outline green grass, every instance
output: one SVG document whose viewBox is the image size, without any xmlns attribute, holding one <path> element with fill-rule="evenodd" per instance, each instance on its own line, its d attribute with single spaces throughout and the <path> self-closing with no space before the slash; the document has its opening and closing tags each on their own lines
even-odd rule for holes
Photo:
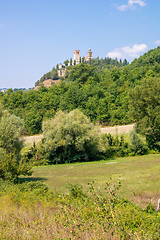
<svg viewBox="0 0 160 240">
<path fill-rule="evenodd" d="M 131 157 L 119 158 L 110 160 L 84 163 L 58 165 L 35 167 L 33 169 L 33 173 L 32 177 L 24 178 L 22 179 L 27 181 L 34 180 L 42 180 L 51 190 L 55 190 L 59 192 L 67 193 L 67 184 L 78 184 L 86 186 L 88 182 L 95 181 L 96 185 L 101 188 L 102 192 L 107 182 L 111 177 L 113 181 L 114 180 L 120 180 L 122 184 L 120 191 L 120 195 L 136 203 L 141 202 L 141 204 L 144 202 L 150 202 L 151 199 L 154 199 L 155 203 L 160 196 L 160 155 L 156 154 L 154 155 L 150 155 Z"/>
<path fill-rule="evenodd" d="M 94 239 L 101 240 L 105 239 L 122 240 L 136 239 L 153 240 L 160 239 L 160 212 L 156 212 L 151 204 L 143 204 L 143 201 L 150 202 L 151 198 L 160 198 L 160 193 L 159 189 L 160 181 L 159 175 L 160 171 L 160 155 L 148 155 L 148 156 L 121 158 L 105 161 L 60 165 L 36 167 L 33 168 L 33 176 L 21 179 L 25 184 L 14 184 L 4 181 L 0 181 L 0 239 L 23 240 L 23 239 L 34 240 L 46 239 L 45 240 L 57 239 L 69 240 L 86 239 L 90 240 Z M 122 183 L 120 195 L 112 182 L 105 191 L 104 188 L 111 176 L 114 183 L 120 179 Z M 125 199 L 121 199 L 121 195 L 137 203 L 141 201 L 141 207 L 148 205 L 145 211 Z M 72 184 L 78 184 L 83 185 L 83 189 L 79 187 Z M 96 184 L 86 184 L 94 180 Z M 46 184 L 40 184 L 37 180 L 43 181 Z M 66 187 L 71 182 L 70 190 Z M 58 192 L 48 190 L 46 183 L 51 190 L 55 190 Z M 97 191 L 97 187 L 101 187 L 101 191 Z"/>
</svg>

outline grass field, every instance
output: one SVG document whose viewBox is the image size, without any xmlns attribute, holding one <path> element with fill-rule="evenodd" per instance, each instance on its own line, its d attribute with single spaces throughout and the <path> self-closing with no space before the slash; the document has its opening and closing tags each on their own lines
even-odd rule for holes
<svg viewBox="0 0 160 240">
<path fill-rule="evenodd" d="M 0 239 L 9 240 L 50 240 L 54 239 L 65 240 L 104 240 L 108 239 L 117 240 L 156 240 L 160 239 L 160 212 L 155 211 L 152 204 L 146 204 L 152 200 L 156 206 L 158 198 L 160 198 L 160 155 L 149 155 L 142 156 L 112 159 L 112 160 L 83 163 L 33 167 L 33 177 L 21 178 L 22 184 L 13 184 L 5 181 L 1 181 L 0 188 Z M 120 179 L 122 183 L 119 194 L 113 184 L 113 183 Z M 127 200 L 128 198 L 129 199 L 144 209 L 142 209 Z M 105 191 L 106 182 L 112 181 Z M 44 184 L 35 181 L 42 181 L 48 185 L 49 189 Z M 83 189 L 77 185 L 73 186 L 73 184 L 79 184 L 83 186 Z M 66 185 L 71 184 L 70 191 Z M 52 192 L 48 189 L 57 190 Z M 95 180 L 94 184 L 90 183 Z M 97 191 L 99 187 L 101 191 Z"/>
<path fill-rule="evenodd" d="M 103 191 L 106 184 L 111 177 L 113 181 L 121 180 L 122 185 L 120 191 L 120 195 L 136 203 L 142 207 L 147 202 L 153 201 L 156 206 L 157 201 L 160 197 L 160 155 L 157 154 L 153 155 L 149 155 L 132 157 L 120 158 L 110 160 L 85 163 L 68 164 L 36 167 L 33 168 L 33 173 L 32 177 L 22 178 L 22 181 L 38 180 L 42 181 L 49 186 L 50 189 L 59 192 L 67 193 L 67 184 L 79 184 L 84 186 L 84 190 L 88 182 L 95 181 L 95 184 Z"/>
</svg>

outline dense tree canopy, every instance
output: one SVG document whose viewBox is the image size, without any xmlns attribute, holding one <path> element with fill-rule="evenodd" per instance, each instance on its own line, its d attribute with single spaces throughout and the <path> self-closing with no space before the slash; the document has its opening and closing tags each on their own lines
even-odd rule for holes
<svg viewBox="0 0 160 240">
<path fill-rule="evenodd" d="M 153 148 L 156 147 L 160 150 L 160 79 L 158 78 L 149 78 L 144 81 L 143 82 L 141 86 L 138 86 L 133 90 L 130 92 L 131 100 L 130 104 L 131 104 L 130 114 L 137 124 L 137 129 L 140 133 L 145 135 L 149 145 L 149 147 Z"/>
<path fill-rule="evenodd" d="M 72 68 L 72 69 L 68 77 L 70 81 L 76 81 L 78 83 L 82 83 L 82 84 L 86 83 L 88 79 L 93 78 L 95 82 L 97 80 L 98 82 L 98 76 L 95 72 L 95 67 L 87 65 L 87 64 L 82 63 L 80 64 L 79 64 Z"/>
</svg>

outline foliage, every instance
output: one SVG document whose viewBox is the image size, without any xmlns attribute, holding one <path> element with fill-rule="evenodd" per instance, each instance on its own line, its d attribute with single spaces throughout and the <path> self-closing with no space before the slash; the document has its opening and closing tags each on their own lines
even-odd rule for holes
<svg viewBox="0 0 160 240">
<path fill-rule="evenodd" d="M 24 121 L 18 117 L 14 116 L 16 115 L 11 115 L 5 112 L 4 113 L 0 120 L 0 147 L 5 149 L 8 152 L 12 152 L 19 153 L 22 147 L 22 142 L 18 140 L 21 134 L 24 130 Z"/>
<path fill-rule="evenodd" d="M 0 184 L 0 208 L 1 214 L 0 225 L 1 223 L 0 236 L 1 239 L 24 239 L 28 238 L 33 239 L 71 239 L 75 240 L 79 238 L 88 239 L 111 239 L 115 240 L 120 239 L 126 240 L 131 239 L 137 239 L 152 240 L 160 238 L 160 215 L 153 209 L 151 213 L 138 207 L 126 199 L 122 199 L 119 197 L 118 190 L 120 186 L 120 182 L 116 183 L 112 181 L 108 181 L 105 189 L 105 193 L 100 192 L 95 183 L 91 182 L 86 186 L 86 190 L 80 186 L 74 185 L 70 185 L 70 190 L 68 194 L 57 193 L 55 192 L 52 193 L 44 184 L 36 182 L 24 183 L 17 185 L 13 185 L 2 182 Z"/>
<path fill-rule="evenodd" d="M 33 166 L 36 166 L 47 165 L 49 162 L 50 161 L 44 158 L 44 154 L 43 147 L 41 147 L 41 143 L 36 145 L 34 142 L 33 145 L 31 147 L 27 147 L 29 146 L 23 148 L 21 152 L 22 158 L 26 161 L 27 161 L 31 162 Z"/>
<path fill-rule="evenodd" d="M 0 113 L 0 178 L 7 179 L 14 181 L 16 181 L 17 180 L 19 175 L 23 174 L 24 175 L 30 175 L 31 173 L 31 166 L 27 163 L 21 159 L 21 157 L 20 152 L 23 146 L 23 145 L 22 141 L 18 140 L 21 134 L 24 130 L 24 121 L 18 117 L 14 115 L 10 115 L 7 111 L 4 111 L 1 106 Z"/>
<path fill-rule="evenodd" d="M 157 67 L 157 63 L 158 65 L 160 62 L 160 47 L 157 47 L 157 48 L 149 50 L 149 51 L 142 56 L 141 56 L 137 59 L 135 59 L 132 63 L 133 66 L 136 66 L 134 65 L 138 66 L 138 65 L 143 67 L 148 66 L 153 66 Z"/>
<path fill-rule="evenodd" d="M 129 135 L 129 147 L 132 153 L 138 155 L 142 155 L 146 154 L 148 149 L 147 150 L 147 146 L 146 143 L 145 143 L 143 138 L 134 131 L 131 131 Z"/>
<path fill-rule="evenodd" d="M 103 156 L 106 158 L 121 157 L 128 156 L 130 152 L 130 150 L 128 144 L 128 140 L 124 137 L 126 136 L 120 135 L 121 136 L 116 135 L 114 136 L 109 133 L 110 134 L 103 134 L 101 135 L 100 146 L 102 143 L 103 149 Z"/>
<path fill-rule="evenodd" d="M 141 86 L 137 86 L 130 94 L 131 98 L 131 108 L 130 113 L 132 117 L 136 121 L 137 125 L 137 129 L 139 133 L 144 134 L 148 143 L 149 148 L 156 148 L 160 150 L 160 144 L 159 146 L 160 138 L 160 80 L 157 78 L 149 78 L 144 81 L 143 82 Z"/>
<path fill-rule="evenodd" d="M 91 159 L 98 153 L 98 143 L 99 131 L 81 111 L 76 109 L 68 113 L 60 111 L 56 113 L 54 119 L 48 120 L 43 123 L 43 135 L 45 140 L 43 144 L 45 153 L 46 153 L 46 157 L 50 163 L 59 163 L 70 162 L 83 161 Z"/>
<path fill-rule="evenodd" d="M 57 80 L 58 78 L 57 68 L 56 70 L 53 66 L 53 69 L 49 72 L 43 75 L 44 76 L 39 79 L 41 80 L 39 80 L 35 83 L 36 87 L 38 85 L 47 79 Z"/>
<path fill-rule="evenodd" d="M 93 77 L 94 81 L 98 81 L 98 76 L 95 72 L 95 68 L 92 66 L 87 65 L 87 64 L 82 63 L 80 64 L 79 64 L 72 68 L 72 69 L 68 77 L 70 81 L 76 81 L 78 83 L 82 83 L 82 84 L 86 83 L 89 78 L 92 77 Z"/>
<path fill-rule="evenodd" d="M 3 180 L 8 180 L 12 181 L 17 182 L 19 176 L 22 175 L 26 175 L 30 176 L 32 174 L 31 167 L 31 166 L 28 161 L 25 160 L 20 158 L 20 155 L 18 155 L 14 153 L 8 153 L 4 148 L 0 148 L 0 178 L 5 179 Z"/>
<path fill-rule="evenodd" d="M 41 124 L 42 120 L 42 116 L 41 113 L 40 113 L 35 109 L 33 109 L 27 113 L 25 119 L 25 125 L 28 131 L 28 134 L 34 134 L 34 135 L 39 133 L 40 131 L 41 133 L 41 128 L 42 128 Z"/>
</svg>

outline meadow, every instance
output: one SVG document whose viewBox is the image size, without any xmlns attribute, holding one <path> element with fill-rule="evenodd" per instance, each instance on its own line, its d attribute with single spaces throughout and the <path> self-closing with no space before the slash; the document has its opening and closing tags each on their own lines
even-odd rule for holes
<svg viewBox="0 0 160 240">
<path fill-rule="evenodd" d="M 112 159 L 104 161 L 97 161 L 93 162 L 81 163 L 58 165 L 52 165 L 46 166 L 34 167 L 32 177 L 21 178 L 22 181 L 39 180 L 43 181 L 49 188 L 51 190 L 63 193 L 67 193 L 67 188 L 68 184 L 78 184 L 84 186 L 84 191 L 87 183 L 94 181 L 97 186 L 102 192 L 107 182 L 110 178 L 114 181 L 121 180 L 121 187 L 119 193 L 121 196 L 126 198 L 142 206 L 146 202 L 154 201 L 155 205 L 160 196 L 160 155 L 158 154 L 139 156 L 120 158 Z"/>
<path fill-rule="evenodd" d="M 66 240 L 76 239 L 87 240 L 97 239 L 128 240 L 130 239 L 145 240 L 149 239 L 156 240 L 160 239 L 160 213 L 155 211 L 157 199 L 160 195 L 159 187 L 160 183 L 159 172 L 160 174 L 160 155 L 149 155 L 145 156 L 141 156 L 111 159 L 110 160 L 93 162 L 58 165 L 33 167 L 33 176 L 29 177 L 21 176 L 19 184 L 15 184 L 5 181 L 0 181 L 0 239 L 9 240 L 37 240 L 42 239 L 49 240 L 53 239 Z"/>
</svg>

